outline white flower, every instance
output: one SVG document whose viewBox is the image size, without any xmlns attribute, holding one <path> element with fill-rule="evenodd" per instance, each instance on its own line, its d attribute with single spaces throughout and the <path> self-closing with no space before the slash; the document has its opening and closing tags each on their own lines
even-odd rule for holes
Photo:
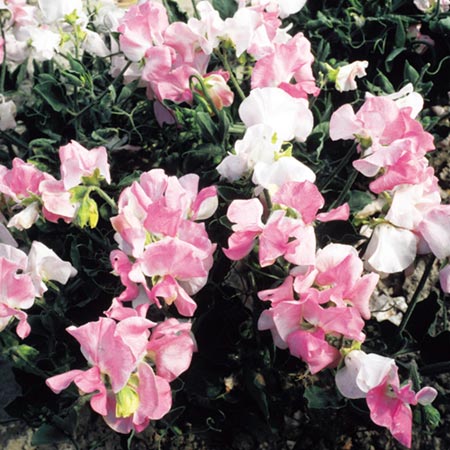
<svg viewBox="0 0 450 450">
<path fill-rule="evenodd" d="M 13 216 L 9 221 L 7 225 L 10 228 L 14 227 L 19 230 L 29 229 L 37 220 L 39 216 L 39 207 L 38 202 L 33 202 L 24 209 L 18 213 Z"/>
<path fill-rule="evenodd" d="M 280 187 L 284 183 L 288 181 L 296 181 L 301 182 L 306 181 L 315 182 L 316 177 L 313 171 L 305 165 L 293 157 L 285 156 L 270 164 L 263 162 L 258 162 L 255 166 L 252 179 L 253 183 L 261 188 L 272 190 L 276 187 Z"/>
<path fill-rule="evenodd" d="M 356 77 L 360 78 L 366 75 L 365 69 L 369 66 L 367 61 L 356 61 L 352 63 L 344 66 L 342 66 L 337 69 L 336 84 L 336 89 L 341 92 L 353 90 L 357 89 L 357 85 L 355 79 Z"/>
<path fill-rule="evenodd" d="M 83 4 L 82 0 L 38 0 L 39 8 L 41 9 L 44 19 L 46 23 L 52 23 L 64 19 L 65 16 L 71 14 L 76 10 L 79 17 L 82 13 L 83 9 Z"/>
<path fill-rule="evenodd" d="M 15 103 L 11 100 L 5 101 L 5 99 L 0 93 L 0 131 L 4 131 L 8 129 L 12 129 L 16 127 L 15 114 L 16 116 L 16 107 Z"/>
<path fill-rule="evenodd" d="M 264 88 L 256 88 L 251 91 L 249 96 L 242 102 L 239 108 L 239 115 L 247 128 L 257 124 L 264 124 L 272 127 L 278 138 L 282 141 L 289 141 L 293 139 L 304 142 L 313 129 L 313 115 L 309 109 L 307 100 L 293 97 L 283 90 L 275 87 L 266 87 Z"/>
<path fill-rule="evenodd" d="M 416 235 L 411 231 L 395 227 L 388 224 L 381 224 L 375 227 L 371 238 L 364 255 L 364 259 L 368 268 L 382 273 L 392 273 L 401 272 L 413 263 L 415 259 L 417 251 L 418 239 Z"/>
<path fill-rule="evenodd" d="M 36 288 L 37 295 L 43 296 L 41 295 L 48 290 L 44 282 L 51 280 L 57 281 L 62 284 L 66 284 L 69 279 L 77 274 L 77 270 L 68 262 L 64 261 L 52 250 L 40 242 L 34 241 L 32 244 L 28 257 L 27 271 L 31 276 Z"/>
</svg>

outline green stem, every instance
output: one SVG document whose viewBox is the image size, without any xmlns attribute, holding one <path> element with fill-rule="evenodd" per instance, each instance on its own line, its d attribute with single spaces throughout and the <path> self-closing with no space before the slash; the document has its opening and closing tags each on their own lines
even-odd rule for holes
<svg viewBox="0 0 450 450">
<path fill-rule="evenodd" d="M 320 186 L 320 191 L 323 191 L 334 179 L 348 163 L 351 159 L 353 157 L 356 146 L 356 143 L 354 143 L 346 154 L 340 161 L 339 163 L 327 179 L 327 180 L 324 185 Z"/>
<path fill-rule="evenodd" d="M 239 84 L 230 65 L 224 50 L 223 54 L 221 51 L 216 52 L 216 53 L 223 65 L 226 71 L 229 73 L 231 82 L 232 82 L 235 89 L 241 100 L 243 101 L 246 97 Z"/>
<path fill-rule="evenodd" d="M 334 209 L 335 205 L 340 206 L 345 198 L 357 177 L 358 173 L 354 168 L 352 173 L 347 180 L 346 184 L 345 185 L 337 199 L 331 204 L 328 210 Z"/>
<path fill-rule="evenodd" d="M 109 92 L 109 88 L 118 84 L 121 78 L 132 63 L 130 60 L 124 67 L 118 75 L 98 97 L 93 101 L 78 112 L 68 123 L 69 125 L 71 124 L 78 119 L 78 117 L 85 113 L 88 110 L 93 106 L 99 102 L 100 102 L 103 97 Z"/>
<path fill-rule="evenodd" d="M 402 335 L 409 321 L 417 303 L 421 292 L 431 272 L 435 259 L 434 255 L 428 262 L 426 266 L 423 274 L 419 282 L 411 300 L 408 306 L 407 310 L 404 314 L 398 330 L 398 336 Z"/>
<path fill-rule="evenodd" d="M 0 131 L 0 136 L 4 139 L 8 141 L 12 144 L 16 145 L 21 148 L 28 150 L 28 146 L 26 142 L 18 138 L 13 134 L 7 133 L 3 131 Z"/>
<path fill-rule="evenodd" d="M 264 196 L 267 206 L 267 208 L 269 212 L 272 211 L 272 207 L 273 207 L 271 198 L 269 193 L 267 189 L 264 189 Z"/>
<path fill-rule="evenodd" d="M 189 84 L 191 91 L 195 91 L 196 87 L 194 86 L 193 79 L 197 80 L 201 87 L 201 90 L 208 103 L 210 107 L 213 111 L 216 117 L 219 118 L 219 112 L 216 106 L 210 96 L 207 90 L 207 88 L 204 82 L 203 78 L 195 74 L 194 74 L 190 76 L 189 80 Z"/>
<path fill-rule="evenodd" d="M 242 135 L 245 133 L 246 129 L 245 125 L 243 124 L 237 123 L 239 124 L 234 124 L 230 125 L 229 130 L 230 133 L 233 134 L 237 134 Z"/>
<path fill-rule="evenodd" d="M 199 15 L 197 7 L 196 2 L 195 0 L 191 0 L 191 2 L 193 9 L 195 18 L 200 19 L 200 15 Z"/>
<path fill-rule="evenodd" d="M 104 200 L 105 200 L 108 205 L 115 211 L 117 211 L 117 206 L 115 201 L 105 192 L 102 189 L 97 186 L 94 186 L 90 189 L 95 192 Z"/>
</svg>

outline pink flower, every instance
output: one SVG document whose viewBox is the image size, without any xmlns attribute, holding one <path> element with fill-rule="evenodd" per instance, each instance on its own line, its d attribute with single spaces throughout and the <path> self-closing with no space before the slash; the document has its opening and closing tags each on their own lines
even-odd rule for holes
<svg viewBox="0 0 450 450">
<path fill-rule="evenodd" d="M 66 330 L 79 341 L 83 355 L 92 367 L 86 371 L 74 370 L 48 378 L 46 383 L 57 394 L 74 382 L 82 393 L 93 393 L 90 402 L 92 409 L 101 415 L 109 426 L 120 433 L 128 433 L 133 429 L 139 432 L 145 428 L 151 419 L 159 419 L 170 410 L 172 400 L 170 388 L 167 380 L 155 374 L 150 365 L 144 361 L 147 351 L 148 340 L 150 335 L 149 329 L 155 324 L 141 317 L 130 317 L 118 323 L 108 318 L 101 318 L 96 322 L 91 322 L 79 327 L 70 327 Z"/>
<path fill-rule="evenodd" d="M 89 177 L 94 175 L 95 170 L 99 170 L 99 175 L 105 179 L 109 183 L 111 182 L 106 147 L 100 147 L 88 150 L 82 146 L 77 142 L 73 140 L 68 144 L 59 148 L 59 153 L 61 164 L 61 176 L 65 189 L 68 190 L 82 183 L 82 177 Z"/>
<path fill-rule="evenodd" d="M 15 316 L 19 321 L 16 331 L 19 337 L 23 339 L 29 335 L 31 329 L 27 321 L 27 314 L 21 310 L 28 309 L 34 304 L 36 293 L 31 277 L 25 273 L 18 273 L 24 271 L 27 258 L 24 253 L 5 244 L 0 244 L 0 280 L 2 287 L 0 294 L 0 331 L 4 329 Z"/>
<path fill-rule="evenodd" d="M 53 180 L 46 180 L 40 183 L 41 196 L 43 204 L 42 213 L 46 220 L 56 223 L 60 219 L 64 220 L 66 223 L 70 223 L 74 220 L 77 211 L 78 205 L 72 203 L 71 199 L 71 195 L 66 189 L 62 180 L 51 179 Z"/>
<path fill-rule="evenodd" d="M 118 31 L 121 33 L 119 37 L 120 47 L 128 59 L 132 61 L 138 61 L 142 59 L 148 49 L 155 45 L 161 45 L 163 42 L 163 35 L 169 24 L 166 9 L 160 3 L 149 1 L 131 7 L 122 19 Z"/>
<path fill-rule="evenodd" d="M 387 427 L 398 441 L 407 447 L 411 446 L 412 413 L 409 405 L 415 405 L 419 403 L 425 405 L 431 403 L 437 395 L 436 390 L 430 387 L 425 387 L 416 394 L 411 388 L 411 381 L 401 387 L 398 375 L 398 370 L 394 360 L 374 354 L 366 354 L 359 350 L 353 350 L 345 357 L 345 366 L 336 373 L 336 384 L 341 393 L 348 398 L 366 398 L 372 421 L 378 425 Z"/>
<path fill-rule="evenodd" d="M 192 75 L 202 76 L 195 68 L 188 64 L 177 64 L 177 56 L 176 52 L 172 47 L 166 46 L 160 46 L 149 49 L 146 54 L 146 64 L 143 70 L 142 79 L 148 83 L 147 95 L 149 99 L 155 98 L 159 101 L 170 100 L 177 103 L 192 103 L 192 92 L 190 88 L 189 80 Z"/>
<path fill-rule="evenodd" d="M 276 11 L 266 11 L 263 5 L 262 6 L 250 7 L 239 8 L 234 15 L 234 16 L 225 20 L 225 32 L 222 38 L 229 38 L 234 44 L 236 48 L 236 55 L 239 57 L 245 50 L 257 59 L 273 51 L 273 42 L 276 38 L 278 29 L 281 23 Z"/>
<path fill-rule="evenodd" d="M 156 280 L 152 289 L 152 296 L 164 298 L 165 302 L 170 305 L 174 303 L 180 313 L 187 316 L 191 316 L 194 312 L 196 308 L 196 304 L 176 280 L 188 282 L 193 278 L 202 278 L 207 276 L 207 272 L 202 255 L 195 246 L 177 238 L 166 237 L 161 240 L 149 246 L 145 251 L 139 261 L 139 267 L 143 274 Z"/>
<path fill-rule="evenodd" d="M 259 260 L 262 267 L 273 264 L 278 257 L 283 256 L 286 260 L 298 264 L 313 264 L 315 248 L 315 235 L 313 229 L 305 226 L 303 222 L 287 217 L 284 211 L 274 211 L 269 217 L 266 224 L 261 223 L 263 208 L 258 198 L 250 200 L 235 200 L 230 204 L 227 215 L 230 221 L 236 223 L 232 227 L 234 232 L 229 239 L 229 248 L 223 250 L 227 257 L 234 260 L 242 259 L 252 250 L 257 236 L 259 240 Z"/>
<path fill-rule="evenodd" d="M 155 361 L 157 374 L 169 381 L 172 381 L 182 373 L 186 371 L 190 365 L 193 353 L 197 350 L 195 342 L 191 333 L 191 323 L 187 322 L 181 322 L 174 318 L 170 318 L 159 324 L 152 330 L 151 337 L 147 346 L 147 351 L 154 363 Z"/>
<path fill-rule="evenodd" d="M 298 33 L 287 42 L 283 43 L 275 44 L 272 52 L 257 61 L 252 72 L 251 85 L 252 89 L 267 87 L 279 87 L 288 93 L 293 97 L 306 99 L 309 93 L 315 96 L 319 94 L 320 90 L 316 85 L 311 66 L 314 60 L 310 47 L 310 42 L 304 37 L 302 33 Z M 291 84 L 291 79 L 295 79 L 295 84 Z"/>
<path fill-rule="evenodd" d="M 301 330 L 297 330 L 289 335 L 287 341 L 291 354 L 301 359 L 306 362 L 311 373 L 314 374 L 328 367 L 336 367 L 340 359 L 340 354 L 339 350 L 328 343 L 325 338 L 324 330 L 318 329 L 312 332 Z"/>
<path fill-rule="evenodd" d="M 0 174 L 0 192 L 11 198 L 14 202 L 19 203 L 24 199 L 30 197 L 31 194 L 40 195 L 40 182 L 54 178 L 41 171 L 32 164 L 25 162 L 19 158 L 14 158 L 12 162 L 12 168 L 9 170 L 2 166 Z"/>
</svg>

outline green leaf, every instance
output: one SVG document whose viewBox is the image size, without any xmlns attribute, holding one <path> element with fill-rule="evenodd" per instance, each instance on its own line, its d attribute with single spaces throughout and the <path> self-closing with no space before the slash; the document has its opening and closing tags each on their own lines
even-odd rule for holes
<svg viewBox="0 0 450 450">
<path fill-rule="evenodd" d="M 54 111 L 59 112 L 66 110 L 66 106 L 68 102 L 63 90 L 59 83 L 55 78 L 50 75 L 46 74 L 40 74 L 38 77 L 38 83 L 34 86 L 33 90 L 45 100 L 50 106 Z"/>
<path fill-rule="evenodd" d="M 37 138 L 29 142 L 29 146 L 33 152 L 34 153 L 36 154 L 41 153 L 51 153 L 49 154 L 55 153 L 54 146 L 55 145 L 57 141 L 53 139 L 43 138 Z"/>
<path fill-rule="evenodd" d="M 140 177 L 142 172 L 137 170 L 134 170 L 133 172 L 123 177 L 117 184 L 117 188 L 122 189 L 129 186 L 135 181 L 139 180 Z"/>
<path fill-rule="evenodd" d="M 431 405 L 424 405 L 423 407 L 425 415 L 425 420 L 427 425 L 433 430 L 439 426 L 440 425 L 441 417 L 439 411 Z"/>
<path fill-rule="evenodd" d="M 387 72 L 391 72 L 392 68 L 393 62 L 398 56 L 406 50 L 404 47 L 400 47 L 402 48 L 396 48 L 393 50 L 391 52 L 386 58 L 385 63 L 385 67 Z"/>
<path fill-rule="evenodd" d="M 403 22 L 398 17 L 397 21 L 395 37 L 395 43 L 396 47 L 403 48 L 406 42 L 406 35 Z"/>
<path fill-rule="evenodd" d="M 414 86 L 420 79 L 420 75 L 418 71 L 407 61 L 405 61 L 404 71 L 403 75 L 406 80 L 409 80 Z"/>
<path fill-rule="evenodd" d="M 315 409 L 341 409 L 344 405 L 342 397 L 338 396 L 337 392 L 333 389 L 334 390 L 329 390 L 313 385 L 305 389 L 304 397 L 306 398 L 309 407 Z"/>
<path fill-rule="evenodd" d="M 373 201 L 372 196 L 368 192 L 364 191 L 353 190 L 349 192 L 349 199 L 348 201 L 351 212 L 357 212 L 362 210 L 362 209 Z"/>
<path fill-rule="evenodd" d="M 58 428 L 50 424 L 44 423 L 34 433 L 31 441 L 31 445 L 36 446 L 41 445 L 52 444 L 66 441 L 71 439 L 65 433 Z"/>
<path fill-rule="evenodd" d="M 450 16 L 446 16 L 448 17 L 443 18 L 438 21 L 438 27 L 441 31 L 445 33 L 449 33 L 450 31 Z"/>
<path fill-rule="evenodd" d="M 379 85 L 384 93 L 391 93 L 395 92 L 395 90 L 392 84 L 386 76 L 379 70 L 377 70 L 377 76 L 376 78 Z"/>
<path fill-rule="evenodd" d="M 196 112 L 195 117 L 200 128 L 202 132 L 202 138 L 207 141 L 217 142 L 217 128 L 213 121 L 212 121 L 211 117 L 208 113 L 200 111 L 201 112 Z"/>
<path fill-rule="evenodd" d="M 86 195 L 87 195 L 89 188 L 84 186 L 78 186 L 71 188 L 69 191 L 71 195 L 70 199 L 72 203 L 81 203 Z"/>
<path fill-rule="evenodd" d="M 238 3 L 233 0 L 213 0 L 212 2 L 214 9 L 218 11 L 222 19 L 226 19 L 226 18 L 234 16 L 234 15 L 237 10 L 237 4 Z"/>
</svg>

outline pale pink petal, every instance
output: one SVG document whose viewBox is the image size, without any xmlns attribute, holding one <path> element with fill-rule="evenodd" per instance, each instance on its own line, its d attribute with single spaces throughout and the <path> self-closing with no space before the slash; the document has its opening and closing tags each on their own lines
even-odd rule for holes
<svg viewBox="0 0 450 450">
<path fill-rule="evenodd" d="M 340 359 L 340 353 L 338 349 L 328 344 L 322 331 L 318 330 L 314 332 L 310 332 L 301 330 L 296 330 L 288 336 L 287 341 L 291 354 L 301 359 L 307 363 L 312 375 L 328 367 L 336 367 Z"/>
<path fill-rule="evenodd" d="M 348 203 L 344 203 L 344 204 L 325 213 L 319 213 L 316 217 L 316 219 L 322 222 L 341 220 L 345 221 L 348 220 L 350 213 L 350 208 Z"/>
</svg>

